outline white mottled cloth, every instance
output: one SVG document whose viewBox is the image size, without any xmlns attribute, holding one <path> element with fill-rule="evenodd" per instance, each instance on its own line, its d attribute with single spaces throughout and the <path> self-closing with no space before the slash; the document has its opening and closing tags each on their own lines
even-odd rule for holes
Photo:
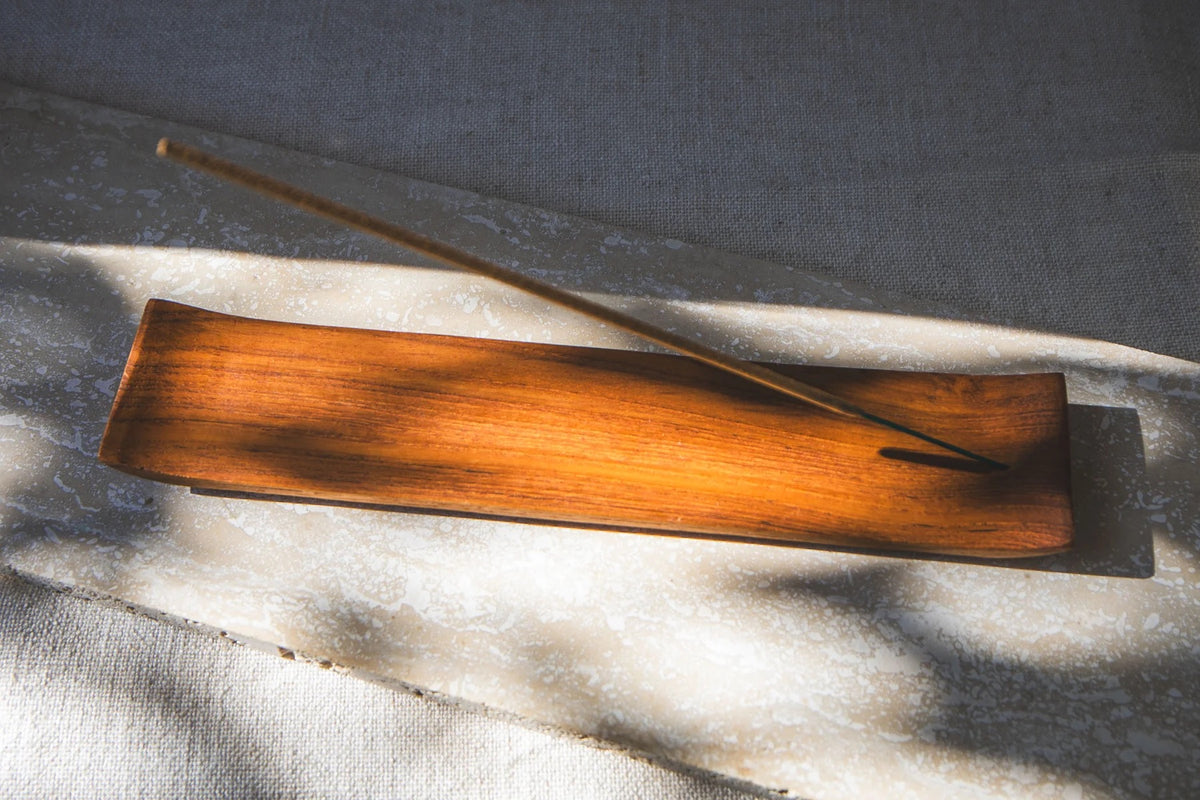
<svg viewBox="0 0 1200 800">
<path fill-rule="evenodd" d="M 1195 156 L 1200 127 L 1198 16 L 1191 3 L 1021 3 L 967 11 L 957 4 L 692 4 L 666 9 L 501 3 L 360 6 L 321 2 L 203 7 L 58 2 L 0 7 L 0 79 L 562 211 L 916 295 L 944 314 L 1102 339 L 1187 359 L 1200 359 Z M 735 797 L 746 787 L 680 773 L 286 660 L 5 578 L 0 599 L 0 791 L 13 796 L 452 796 Z M 1031 795 L 1188 797 L 1200 791 L 1195 739 L 1200 712 L 1197 637 L 1194 499 L 1179 518 L 1153 519 L 1166 498 L 1131 496 L 1125 510 L 1161 524 L 1156 577 L 1088 578 L 1120 598 L 1133 580 L 1151 582 L 1170 602 L 1129 612 L 1097 600 L 1102 617 L 1053 615 L 1032 635 L 1071 637 L 1111 627 L 1114 648 L 1096 662 L 1029 663 L 990 643 L 964 656 L 903 622 L 917 618 L 887 570 L 790 589 L 819 594 L 899 649 L 923 646 L 944 686 L 934 740 L 989 768 L 949 784 L 930 761 L 928 786 L 908 781 L 888 794 L 1002 795 L 1023 784 Z M 74 240 L 73 229 L 14 215 L 0 234 Z M 11 164 L 21 161 L 21 119 L 0 117 L 0 147 Z M 804 788 L 810 796 L 847 797 L 849 783 L 833 774 Z M 15 412 L 16 360 L 7 359 L 2 414 Z M 1151 468 L 1182 458 L 1166 440 Z M 1139 387 L 1135 391 L 1178 391 L 1177 383 Z M 755 301 L 777 300 L 765 285 Z"/>
</svg>

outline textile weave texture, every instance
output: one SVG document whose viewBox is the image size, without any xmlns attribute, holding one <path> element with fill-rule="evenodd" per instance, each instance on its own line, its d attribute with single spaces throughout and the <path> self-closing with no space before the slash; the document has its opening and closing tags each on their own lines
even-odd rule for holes
<svg viewBox="0 0 1200 800">
<path fill-rule="evenodd" d="M 1019 3 L 973 8 L 954 3 L 775 3 L 576 4 L 450 2 L 365 5 L 345 2 L 163 4 L 134 1 L 110 6 L 67 0 L 47 4 L 9 3 L 0 14 L 0 77 L 28 86 L 778 262 L 942 302 L 972 318 L 1094 337 L 1199 360 L 1200 276 L 1196 259 L 1196 152 L 1200 137 L 1200 15 L 1190 3 Z"/>
<path fill-rule="evenodd" d="M 1008 4 L 793 2 L 623 4 L 510 2 L 360 3 L 322 1 L 185 4 L 10 0 L 0 6 L 0 78 L 14 83 L 855 280 L 944 304 L 948 316 L 1072 333 L 1200 361 L 1200 159 L 1200 12 L 1189 2 L 1016 2 Z M 734 798 L 743 793 L 715 780 L 680 775 L 620 756 L 318 670 L 5 578 L 0 590 L 0 793 L 11 796 L 377 796 Z"/>
</svg>

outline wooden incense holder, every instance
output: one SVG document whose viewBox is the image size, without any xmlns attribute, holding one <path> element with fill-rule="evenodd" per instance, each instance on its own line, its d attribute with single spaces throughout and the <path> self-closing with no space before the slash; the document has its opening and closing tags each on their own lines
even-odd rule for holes
<svg viewBox="0 0 1200 800">
<path fill-rule="evenodd" d="M 1041 555 L 1067 549 L 1073 538 L 1064 380 L 1060 374 L 977 376 L 770 365 L 775 369 L 887 417 L 1003 459 L 1011 468 L 997 471 L 880 427 L 805 405 L 686 358 L 668 355 L 282 323 L 235 317 L 153 299 L 144 313 L 101 444 L 100 461 L 127 472 L 194 488 L 542 521 L 788 543 L 1006 558 Z"/>
</svg>

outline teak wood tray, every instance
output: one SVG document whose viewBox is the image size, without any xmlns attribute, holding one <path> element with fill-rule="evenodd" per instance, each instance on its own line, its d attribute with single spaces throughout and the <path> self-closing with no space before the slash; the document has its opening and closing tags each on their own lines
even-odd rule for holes
<svg viewBox="0 0 1200 800">
<path fill-rule="evenodd" d="M 776 542 L 1006 558 L 1047 554 L 1069 548 L 1073 538 L 1064 381 L 1060 374 L 977 376 L 770 365 L 895 420 L 1012 465 L 1004 472 L 987 469 L 877 426 L 830 414 L 725 375 L 690 359 L 668 355 L 282 323 L 231 316 L 152 299 L 144 312 L 98 454 L 107 465 L 153 479 L 205 489 L 520 519 Z"/>
</svg>

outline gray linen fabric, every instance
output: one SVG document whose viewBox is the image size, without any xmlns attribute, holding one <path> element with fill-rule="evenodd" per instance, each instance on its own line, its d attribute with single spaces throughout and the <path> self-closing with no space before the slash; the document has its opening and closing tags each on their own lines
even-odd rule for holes
<svg viewBox="0 0 1200 800">
<path fill-rule="evenodd" d="M 510 199 L 867 282 L 952 306 L 976 318 L 1085 335 L 1200 360 L 1200 277 L 1196 254 L 1196 151 L 1200 136 L 1200 17 L 1193 2 L 964 3 L 471 3 L 230 2 L 194 3 L 8 2 L 0 12 L 0 76 L 12 82 Z"/>
<path fill-rule="evenodd" d="M 1196 269 L 1200 213 L 1200 6 L 1189 2 L 839 3 L 363 3 L 333 2 L 94 3 L 77 0 L 0 3 L 0 79 L 849 278 L 947 304 L 947 314 L 1095 337 L 1200 360 L 1200 270 Z M 1 750 L 0 791 L 7 795 L 458 796 L 733 797 L 736 790 L 329 674 L 7 579 L 0 583 Z"/>
<path fill-rule="evenodd" d="M 28 584 L 0 574 L 0 797 L 224 797 L 484 798 L 525 797 L 697 798 L 733 800 L 747 795 L 716 780 L 678 774 L 624 756 L 307 665 L 300 665 L 206 635 Z"/>
</svg>

